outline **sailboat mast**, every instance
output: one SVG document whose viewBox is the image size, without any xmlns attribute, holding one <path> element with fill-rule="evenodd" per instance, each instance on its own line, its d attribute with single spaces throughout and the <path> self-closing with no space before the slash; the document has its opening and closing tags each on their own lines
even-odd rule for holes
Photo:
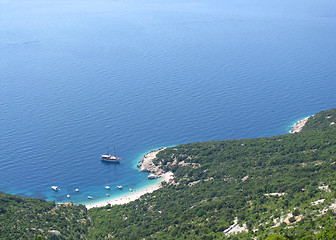
<svg viewBox="0 0 336 240">
<path fill-rule="evenodd" d="M 116 151 L 114 146 L 114 156 L 116 156 Z"/>
</svg>

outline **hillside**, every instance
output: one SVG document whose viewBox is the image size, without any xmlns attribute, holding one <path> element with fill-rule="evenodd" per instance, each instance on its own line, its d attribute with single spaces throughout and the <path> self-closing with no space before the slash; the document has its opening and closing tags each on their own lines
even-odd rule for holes
<svg viewBox="0 0 336 240">
<path fill-rule="evenodd" d="M 88 233 L 88 227 L 90 223 L 85 206 L 82 205 L 78 206 L 71 204 L 61 204 L 57 205 L 53 202 L 48 202 L 42 199 L 30 198 L 26 198 L 11 195 L 0 192 L 0 239 L 35 239 L 39 237 L 45 239 L 62 239 L 66 238 L 71 239 L 80 239 L 85 237 Z"/>
<path fill-rule="evenodd" d="M 156 164 L 175 173 L 175 180 L 173 184 L 167 185 L 153 194 L 145 196 L 141 199 L 125 206 L 102 209 L 93 209 L 90 213 L 93 217 L 93 223 L 95 230 L 90 232 L 92 237 L 114 236 L 118 238 L 175 239 L 206 239 L 230 237 L 224 234 L 237 218 L 239 224 L 244 227 L 248 232 L 232 236 L 233 239 L 241 238 L 245 239 L 255 237 L 263 239 L 273 233 L 279 233 L 290 236 L 311 235 L 321 231 L 320 227 L 324 228 L 334 225 L 335 221 L 334 211 L 336 175 L 335 170 L 336 153 L 335 125 L 329 125 L 336 120 L 336 109 L 317 114 L 311 119 L 300 133 L 254 139 L 233 140 L 186 144 L 167 149 L 157 155 Z"/>
<path fill-rule="evenodd" d="M 301 132 L 264 138 L 218 141 L 186 144 L 168 148 L 158 154 L 154 163 L 166 171 L 172 171 L 175 175 L 174 181 L 151 194 L 145 195 L 140 199 L 125 205 L 91 209 L 87 212 L 84 206 L 58 205 L 41 200 L 0 194 L 0 238 L 12 239 L 38 237 L 52 239 L 102 239 L 106 238 L 123 239 L 275 239 L 329 239 L 336 238 L 335 218 L 336 198 L 336 137 L 336 109 L 321 112 L 310 118 Z M 50 230 L 58 230 L 60 235 L 56 234 Z"/>
</svg>

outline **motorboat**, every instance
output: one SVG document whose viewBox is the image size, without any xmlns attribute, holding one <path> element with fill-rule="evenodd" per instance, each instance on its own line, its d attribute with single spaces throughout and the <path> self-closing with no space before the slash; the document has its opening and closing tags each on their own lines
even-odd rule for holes
<svg viewBox="0 0 336 240">
<path fill-rule="evenodd" d="M 149 174 L 148 177 L 148 179 L 156 179 L 158 177 L 156 175 L 152 173 L 153 174 Z"/>
</svg>

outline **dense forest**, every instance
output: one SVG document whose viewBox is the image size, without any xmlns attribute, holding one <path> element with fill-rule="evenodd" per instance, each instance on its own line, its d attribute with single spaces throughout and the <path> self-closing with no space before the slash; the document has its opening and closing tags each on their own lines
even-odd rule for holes
<svg viewBox="0 0 336 240">
<path fill-rule="evenodd" d="M 53 202 L 30 198 L 24 198 L 0 193 L 0 238 L 9 239 L 107 239 L 111 238 L 118 239 L 336 239 L 336 109 L 321 112 L 311 117 L 300 133 L 253 139 L 242 139 L 185 144 L 165 149 L 158 154 L 154 163 L 166 171 L 173 171 L 175 179 L 153 193 L 144 195 L 140 199 L 125 205 L 88 209 L 81 205 L 57 205 Z"/>
<path fill-rule="evenodd" d="M 72 239 L 76 239 L 87 238 L 90 221 L 89 221 L 86 207 L 82 205 L 78 206 L 71 204 L 59 204 L 57 205 L 53 202 L 48 202 L 42 199 L 30 198 L 26 198 L 11 195 L 0 192 L 0 239 Z"/>
</svg>

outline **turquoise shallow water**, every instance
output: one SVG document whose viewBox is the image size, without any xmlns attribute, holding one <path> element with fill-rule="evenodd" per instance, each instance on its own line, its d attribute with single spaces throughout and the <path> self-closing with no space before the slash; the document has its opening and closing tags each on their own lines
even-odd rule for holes
<svg viewBox="0 0 336 240">
<path fill-rule="evenodd" d="M 190 142 L 268 136 L 287 133 L 294 121 L 325 109 L 335 107 L 336 71 L 336 14 L 336 3 L 330 0 L 322 1 L 274 1 L 258 0 L 218 1 L 164 0 L 87 1 L 0 0 L 0 127 L 1 131 L 0 148 L 0 190 L 9 193 L 38 197 L 64 203 L 67 193 L 75 203 L 86 203 L 88 194 L 99 200 L 106 198 L 104 186 L 108 184 L 112 187 L 111 198 L 121 193 L 114 186 L 123 185 L 124 189 L 136 189 L 151 184 L 146 174 L 138 171 L 135 166 L 143 154 L 155 148 Z M 117 154 L 124 159 L 120 164 L 107 164 L 99 160 L 99 155 L 105 153 L 107 146 L 117 148 Z M 56 193 L 51 190 L 52 185 L 58 185 L 62 190 Z M 76 194 L 74 188 L 79 188 L 80 192 Z"/>
</svg>

